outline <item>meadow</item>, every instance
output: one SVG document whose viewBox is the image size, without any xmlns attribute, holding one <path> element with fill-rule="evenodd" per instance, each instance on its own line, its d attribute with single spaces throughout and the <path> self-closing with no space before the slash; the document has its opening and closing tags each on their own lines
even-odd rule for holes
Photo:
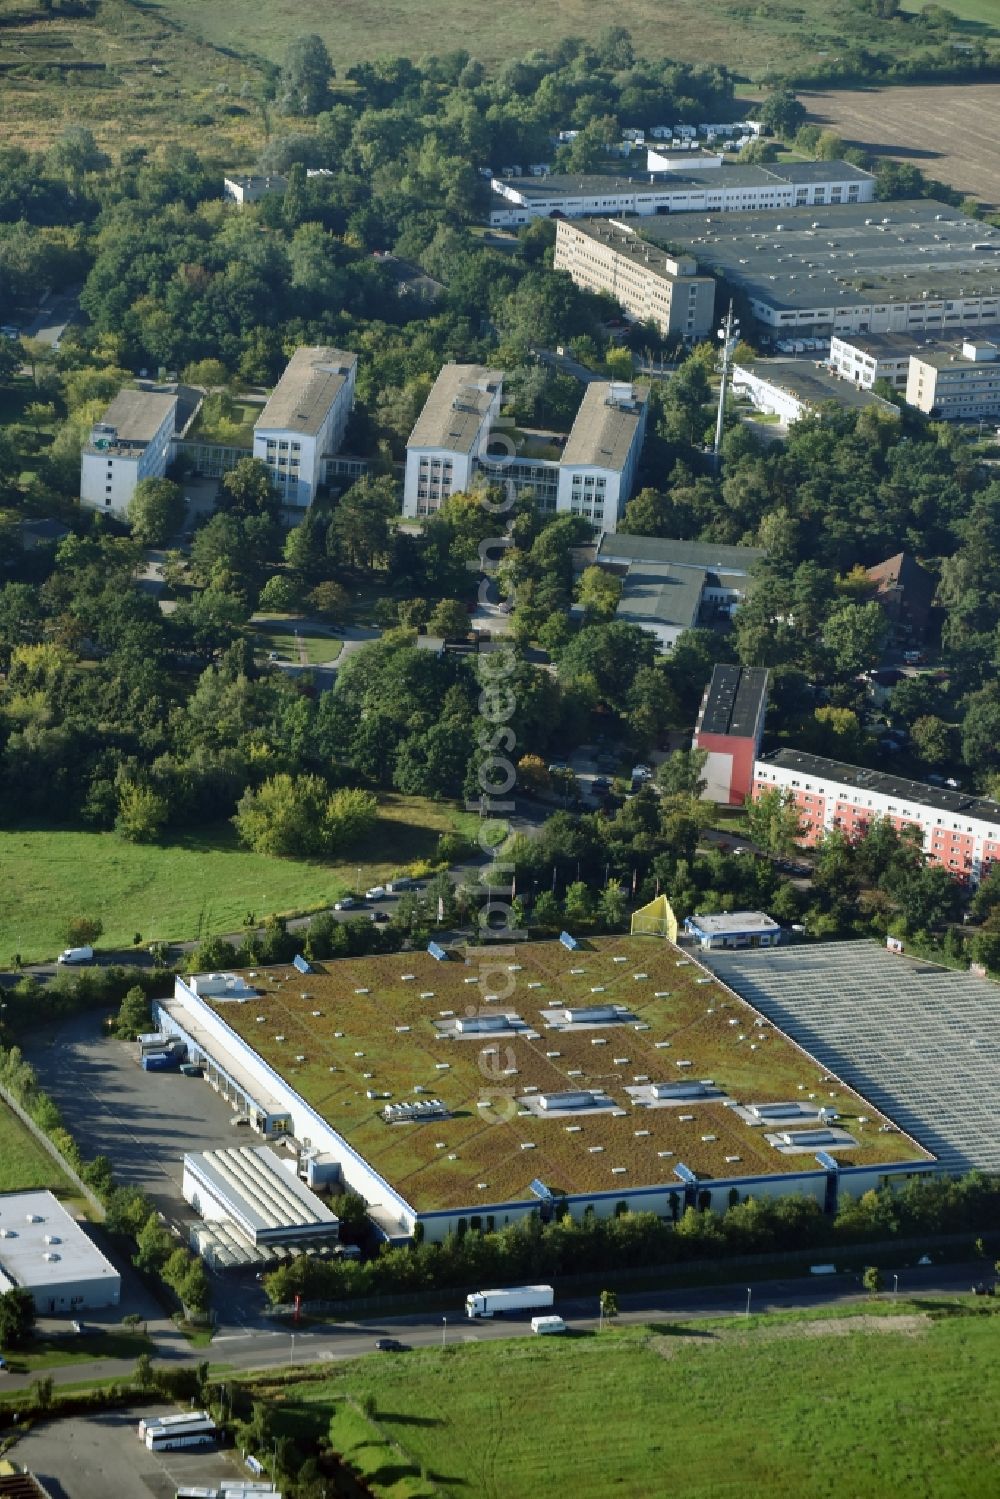
<svg viewBox="0 0 1000 1499">
<path fill-rule="evenodd" d="M 63 1200 L 71 1211 L 83 1205 L 72 1196 L 76 1190 L 55 1161 L 7 1106 L 0 1102 L 0 1193 L 49 1188 Z"/>
<path fill-rule="evenodd" d="M 375 828 L 352 851 L 351 858 L 324 862 L 273 858 L 242 850 L 227 823 L 166 843 L 131 845 L 114 834 L 36 827 L 0 831 L 0 962 L 19 952 L 24 962 L 49 960 L 65 946 L 67 922 L 78 915 L 99 916 L 105 925 L 100 947 L 129 947 L 138 931 L 143 941 L 202 940 L 210 935 L 238 933 L 248 911 L 261 919 L 271 914 L 295 914 L 326 907 L 359 881 L 363 887 L 384 879 L 412 861 L 434 858 L 439 833 L 455 830 L 473 833 L 477 820 L 454 804 L 385 794 Z"/>
<path fill-rule="evenodd" d="M 315 1379 L 258 1390 L 276 1400 L 278 1429 L 306 1442 L 327 1436 L 381 1499 L 474 1494 L 490 1499 L 514 1499 L 571 1485 L 575 1499 L 603 1499 L 609 1492 L 633 1499 L 666 1492 L 678 1499 L 861 1499 L 992 1499 L 996 1489 L 994 1365 L 1000 1342 L 1000 1318 L 954 1300 L 937 1313 L 919 1301 L 786 1316 L 667 1324 L 553 1338 L 474 1343 L 357 1360 Z"/>
</svg>

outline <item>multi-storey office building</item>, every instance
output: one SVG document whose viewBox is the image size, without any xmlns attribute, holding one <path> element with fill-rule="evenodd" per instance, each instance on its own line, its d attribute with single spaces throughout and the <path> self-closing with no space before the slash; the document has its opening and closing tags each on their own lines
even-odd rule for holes
<svg viewBox="0 0 1000 1499">
<path fill-rule="evenodd" d="M 476 483 L 511 483 L 517 492 L 530 489 L 540 509 L 583 515 L 598 531 L 613 531 L 632 492 L 645 431 L 648 387 L 624 382 L 593 381 L 587 388 L 571 430 L 565 441 L 551 433 L 548 445 L 537 442 L 538 434 L 521 433 L 509 423 L 500 424 L 503 373 L 478 366 L 448 365 L 442 369 L 408 440 L 403 507 L 403 516 L 419 519 L 436 513 L 451 494 L 466 491 Z"/>
<path fill-rule="evenodd" d="M 163 477 L 171 457 L 177 422 L 178 396 L 176 388 L 142 386 L 120 391 L 107 408 L 100 422 L 96 422 L 82 451 L 80 496 L 82 504 L 122 517 L 126 514 L 137 485 L 142 479 Z"/>
<path fill-rule="evenodd" d="M 1000 415 L 1000 341 L 972 335 L 960 341 L 922 350 L 910 357 L 905 400 L 927 414 L 941 419 L 964 420 L 994 419 Z"/>
<path fill-rule="evenodd" d="M 254 426 L 253 456 L 266 463 L 283 507 L 305 509 L 311 504 L 322 481 L 324 460 L 339 450 L 353 404 L 357 361 L 357 355 L 322 346 L 298 347 Z"/>
<path fill-rule="evenodd" d="M 694 340 L 704 338 L 712 329 L 716 285 L 712 277 L 698 274 L 697 260 L 690 256 L 673 256 L 641 237 L 632 226 L 612 220 L 595 219 L 572 223 L 563 219 L 557 223 L 554 269 L 567 271 L 577 286 L 614 296 L 631 320 L 653 322 L 663 334 Z"/>
</svg>

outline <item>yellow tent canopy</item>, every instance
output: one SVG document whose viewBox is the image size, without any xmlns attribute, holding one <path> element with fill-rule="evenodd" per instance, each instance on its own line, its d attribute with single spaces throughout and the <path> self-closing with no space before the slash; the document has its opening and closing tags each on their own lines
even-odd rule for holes
<svg viewBox="0 0 1000 1499">
<path fill-rule="evenodd" d="M 661 895 L 635 912 L 631 919 L 631 935 L 650 935 L 662 937 L 676 944 L 678 936 L 678 922 L 666 895 Z"/>
</svg>

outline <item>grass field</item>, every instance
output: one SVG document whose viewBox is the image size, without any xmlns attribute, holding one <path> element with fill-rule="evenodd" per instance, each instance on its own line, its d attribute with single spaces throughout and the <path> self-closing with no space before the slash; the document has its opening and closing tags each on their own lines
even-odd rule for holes
<svg viewBox="0 0 1000 1499">
<path fill-rule="evenodd" d="M 86 1327 L 82 1334 L 68 1333 L 64 1335 L 37 1339 L 26 1351 L 7 1355 L 7 1362 L 12 1374 L 33 1374 L 76 1364 L 87 1364 L 101 1359 L 131 1360 L 153 1352 L 153 1345 L 144 1333 L 115 1329 L 88 1331 Z"/>
<path fill-rule="evenodd" d="M 76 1190 L 55 1161 L 41 1146 L 12 1111 L 0 1102 L 0 1193 L 48 1188 L 65 1202 L 71 1211 L 82 1204 L 74 1195 Z"/>
<path fill-rule="evenodd" d="M 802 100 L 815 122 L 834 129 L 852 144 L 861 144 L 876 153 L 915 165 L 929 177 L 937 178 L 962 193 L 974 196 L 990 207 L 1000 206 L 1000 83 L 986 84 L 899 86 L 893 88 L 802 93 Z M 992 5 L 994 15 L 1000 16 L 1000 4 Z"/>
<path fill-rule="evenodd" d="M 305 617 L 297 615 L 267 615 L 255 617 L 251 622 L 256 648 L 266 653 L 275 652 L 281 660 L 297 664 L 303 651 L 309 665 L 325 665 L 337 659 L 342 647 L 342 642 Z"/>
<path fill-rule="evenodd" d="M 906 1499 L 992 1499 L 996 1492 L 995 1362 L 1000 1345 L 1000 1317 L 972 1312 L 935 1318 L 916 1302 L 853 1312 L 638 1328 L 567 1338 L 509 1340 L 368 1358 L 344 1365 L 317 1382 L 273 1387 L 280 1429 L 306 1442 L 330 1435 L 333 1447 L 355 1466 L 382 1499 L 438 1495 L 510 1499 L 571 1488 L 575 1499 L 644 1499 L 656 1493 L 683 1499 Z M 368 1398 L 375 1403 L 373 1420 L 361 1415 Z"/>
<path fill-rule="evenodd" d="M 113 834 L 39 828 L 0 831 L 0 954 L 4 963 L 17 951 L 26 962 L 51 958 L 65 946 L 66 923 L 77 914 L 99 915 L 104 923 L 103 947 L 128 946 L 138 930 L 145 941 L 192 939 L 239 931 L 248 910 L 259 916 L 306 911 L 326 906 L 356 882 L 359 865 L 363 886 L 385 878 L 405 864 L 434 856 L 439 833 L 454 829 L 473 834 L 477 819 L 453 804 L 387 794 L 380 799 L 380 817 L 372 833 L 353 852 L 350 860 L 325 863 L 270 858 L 241 849 L 227 824 L 166 844 L 130 845 Z"/>
</svg>

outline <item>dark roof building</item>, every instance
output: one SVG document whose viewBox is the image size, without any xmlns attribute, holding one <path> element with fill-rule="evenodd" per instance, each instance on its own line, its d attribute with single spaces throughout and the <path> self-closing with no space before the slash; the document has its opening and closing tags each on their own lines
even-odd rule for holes
<svg viewBox="0 0 1000 1499">
<path fill-rule="evenodd" d="M 694 737 L 694 747 L 707 753 L 704 798 L 729 805 L 741 805 L 752 792 L 755 761 L 760 752 L 767 701 L 768 671 L 764 669 L 724 664 L 716 665 L 702 701 Z"/>
<path fill-rule="evenodd" d="M 922 640 L 926 633 L 936 588 L 935 578 L 908 553 L 901 552 L 866 570 L 867 574 L 876 588 L 875 599 L 881 606 L 897 634 L 908 639 Z"/>
</svg>

